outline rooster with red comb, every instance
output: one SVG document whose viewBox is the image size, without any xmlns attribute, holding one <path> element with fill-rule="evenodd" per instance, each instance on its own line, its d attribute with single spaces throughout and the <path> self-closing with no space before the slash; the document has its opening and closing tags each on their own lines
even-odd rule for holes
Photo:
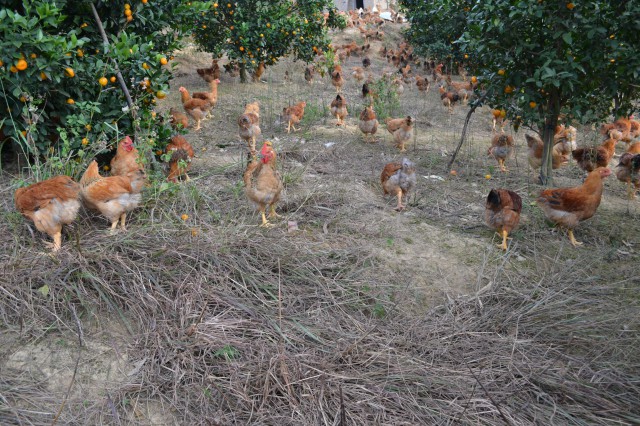
<svg viewBox="0 0 640 426">
<path fill-rule="evenodd" d="M 267 141 L 263 144 L 260 154 L 260 162 L 254 160 L 248 165 L 244 174 L 245 192 L 248 198 L 255 203 L 261 214 L 262 222 L 261 226 L 266 227 L 274 226 L 267 220 L 266 213 L 267 206 L 269 208 L 268 218 L 280 217 L 275 211 L 275 205 L 279 201 L 281 192 L 283 188 L 282 178 L 276 168 L 276 153 L 271 142 Z"/>
</svg>

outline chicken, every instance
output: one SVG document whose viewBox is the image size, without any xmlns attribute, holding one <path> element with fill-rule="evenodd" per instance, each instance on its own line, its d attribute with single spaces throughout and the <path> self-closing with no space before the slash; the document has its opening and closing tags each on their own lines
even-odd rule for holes
<svg viewBox="0 0 640 426">
<path fill-rule="evenodd" d="M 99 175 L 97 163 L 94 159 L 90 164 L 80 180 L 80 193 L 85 204 L 88 208 L 98 211 L 111 222 L 111 233 L 114 233 L 119 222 L 122 230 L 126 231 L 126 214 L 137 207 L 141 200 L 141 192 L 146 181 L 146 177 L 142 169 L 138 169 L 133 176 L 119 176 L 103 177 Z"/>
<path fill-rule="evenodd" d="M 594 215 L 601 201 L 603 189 L 603 179 L 611 174 L 611 170 L 607 168 L 597 168 L 588 175 L 583 185 L 573 188 L 564 188 L 543 190 L 537 200 L 538 205 L 542 208 L 547 219 L 561 227 L 567 229 L 571 244 L 575 247 L 582 244 L 575 239 L 573 232 L 574 229 L 580 222 L 590 218 Z"/>
<path fill-rule="evenodd" d="M 212 105 L 208 112 L 210 114 L 212 108 L 217 104 L 218 98 L 218 85 L 220 82 L 220 80 L 211 78 L 207 81 L 209 82 L 210 90 L 209 92 L 195 92 L 191 94 L 192 99 L 201 99 L 207 101 Z"/>
<path fill-rule="evenodd" d="M 331 74 L 332 86 L 333 84 L 336 89 L 336 93 L 341 91 L 345 81 L 343 77 L 343 73 L 342 68 L 340 65 L 336 65 L 333 70 Z"/>
<path fill-rule="evenodd" d="M 201 121 L 205 118 L 209 111 L 212 107 L 212 105 L 208 100 L 196 99 L 192 99 L 192 98 L 186 88 L 180 86 L 179 90 L 181 93 L 181 98 L 185 112 L 190 116 L 196 121 L 196 128 L 193 130 L 198 131 L 201 127 Z"/>
<path fill-rule="evenodd" d="M 247 142 L 250 151 L 250 155 L 255 158 L 256 154 L 256 140 L 261 134 L 261 130 L 259 120 L 259 106 L 258 102 L 252 102 L 254 103 L 247 104 L 244 112 L 238 119 L 239 134 L 241 138 Z"/>
<path fill-rule="evenodd" d="M 139 154 L 137 149 L 133 146 L 133 142 L 129 136 L 125 136 L 118 144 L 115 156 L 111 159 L 110 166 L 111 174 L 114 176 L 128 176 L 136 172 L 139 168 L 144 168 L 139 161 Z"/>
<path fill-rule="evenodd" d="M 518 194 L 512 191 L 504 189 L 492 189 L 489 194 L 486 200 L 485 211 L 485 221 L 488 226 L 497 231 L 502 238 L 502 243 L 498 247 L 504 250 L 508 249 L 507 242 L 508 236 L 511 231 L 516 228 L 519 222 L 522 209 L 522 199 Z"/>
<path fill-rule="evenodd" d="M 412 116 L 408 116 L 405 118 L 391 119 L 387 118 L 385 122 L 387 129 L 394 137 L 395 146 L 402 152 L 406 152 L 405 144 L 413 138 L 413 132 L 415 120 Z"/>
<path fill-rule="evenodd" d="M 270 209 L 269 218 L 278 217 L 275 211 L 275 205 L 279 200 L 283 185 L 281 177 L 276 168 L 276 154 L 271 142 L 266 141 L 261 150 L 261 157 L 260 162 L 254 160 L 248 165 L 244 174 L 245 192 L 248 198 L 256 204 L 261 214 L 262 222 L 261 226 L 266 227 L 273 226 L 267 220 L 265 212 L 267 207 Z"/>
<path fill-rule="evenodd" d="M 404 83 L 402 79 L 398 77 L 397 77 L 392 80 L 392 84 L 395 90 L 395 91 L 398 95 L 402 95 L 404 92 Z"/>
<path fill-rule="evenodd" d="M 601 128 L 601 133 L 609 138 L 628 143 L 630 143 L 636 138 L 640 137 L 640 122 L 637 121 L 631 118 L 619 118 L 614 123 L 604 124 Z"/>
<path fill-rule="evenodd" d="M 496 131 L 496 126 L 499 125 L 502 133 L 503 131 L 504 133 L 504 126 L 505 128 L 507 122 L 506 117 L 506 110 L 496 109 L 491 110 L 491 111 L 493 118 L 493 126 L 492 131 Z"/>
<path fill-rule="evenodd" d="M 372 94 L 369 83 L 365 82 L 362 87 L 362 97 L 365 98 L 370 95 Z"/>
<path fill-rule="evenodd" d="M 378 122 L 375 112 L 372 105 L 366 107 L 361 113 L 359 119 L 359 128 L 365 136 L 365 141 L 368 141 L 370 134 L 373 138 L 373 142 L 375 142 L 375 133 L 377 132 Z"/>
<path fill-rule="evenodd" d="M 220 68 L 218 64 L 219 59 L 212 59 L 212 66 L 208 68 L 204 68 L 196 69 L 197 73 L 206 81 L 210 81 L 210 79 L 220 79 Z"/>
<path fill-rule="evenodd" d="M 305 67 L 305 71 L 304 75 L 305 79 L 309 84 L 313 83 L 313 80 L 315 72 L 315 67 L 312 65 Z"/>
<path fill-rule="evenodd" d="M 581 169 L 587 172 L 591 172 L 599 167 L 607 167 L 615 152 L 616 140 L 612 138 L 607 140 L 601 145 L 597 147 L 593 147 L 579 148 L 573 151 L 572 155 Z"/>
<path fill-rule="evenodd" d="M 365 77 L 364 71 L 362 67 L 353 67 L 352 70 L 352 75 L 358 82 L 362 81 Z"/>
<path fill-rule="evenodd" d="M 381 182 L 384 194 L 391 194 L 397 196 L 397 204 L 395 210 L 400 211 L 406 208 L 402 201 L 403 196 L 407 195 L 415 187 L 416 183 L 415 166 L 412 162 L 405 158 L 404 158 L 401 163 L 394 162 L 386 164 L 381 174 Z"/>
<path fill-rule="evenodd" d="M 259 82 L 262 80 L 260 80 L 265 70 L 265 65 L 264 61 L 261 61 L 258 66 L 254 71 L 252 75 L 252 81 L 255 82 Z"/>
<path fill-rule="evenodd" d="M 572 126 L 565 127 L 564 125 L 560 125 L 556 127 L 556 131 L 554 137 L 554 142 L 555 146 L 560 153 L 564 155 L 568 155 L 572 153 L 577 147 L 576 143 L 577 137 L 577 129 Z"/>
<path fill-rule="evenodd" d="M 498 162 L 501 171 L 504 172 L 508 171 L 505 165 L 506 159 L 510 157 L 513 153 L 515 144 L 513 137 L 503 132 L 502 133 L 494 135 L 491 142 L 491 146 L 488 150 L 488 155 L 492 155 Z"/>
<path fill-rule="evenodd" d="M 636 154 L 640 154 L 640 142 L 635 142 L 631 144 L 630 144 L 626 151 L 627 153 Z"/>
<path fill-rule="evenodd" d="M 282 117 L 284 122 L 287 122 L 287 133 L 290 133 L 291 129 L 295 131 L 299 130 L 295 128 L 295 124 L 298 124 L 304 116 L 304 110 L 306 106 L 306 102 L 302 101 L 292 106 L 283 108 L 283 112 Z"/>
<path fill-rule="evenodd" d="M 240 74 L 240 69 L 238 64 L 236 63 L 231 63 L 227 64 L 224 64 L 223 67 L 225 69 L 225 73 L 229 74 L 232 77 L 238 77 Z"/>
<path fill-rule="evenodd" d="M 169 109 L 170 117 L 169 121 L 171 125 L 174 129 L 178 130 L 181 125 L 185 130 L 188 126 L 188 117 L 184 114 L 178 111 L 173 107 Z"/>
<path fill-rule="evenodd" d="M 446 91 L 442 86 L 439 90 L 441 100 L 443 105 L 448 108 L 449 114 L 453 113 L 453 107 L 460 99 L 458 93 L 450 91 Z"/>
<path fill-rule="evenodd" d="M 364 57 L 362 60 L 362 64 L 365 69 L 370 67 L 371 65 L 371 61 L 368 57 Z"/>
<path fill-rule="evenodd" d="M 331 103 L 331 114 L 336 117 L 338 121 L 337 121 L 336 125 L 340 126 L 344 124 L 344 118 L 348 115 L 347 104 L 345 99 L 343 95 L 338 94 L 335 99 Z"/>
<path fill-rule="evenodd" d="M 429 80 L 421 76 L 417 75 L 416 76 L 415 78 L 416 82 L 416 87 L 417 85 L 419 91 L 421 92 L 428 93 L 430 88 L 430 85 Z"/>
<path fill-rule="evenodd" d="M 531 167 L 535 170 L 540 168 L 542 164 L 542 158 L 544 145 L 541 139 L 535 136 L 524 134 L 529 148 L 528 153 L 528 161 Z M 552 148 L 552 168 L 556 169 L 568 163 L 568 156 L 561 154 L 555 146 Z"/>
<path fill-rule="evenodd" d="M 17 210 L 26 218 L 32 221 L 38 230 L 47 234 L 53 239 L 53 243 L 45 243 L 51 246 L 54 253 L 61 248 L 61 236 L 62 226 L 72 223 L 76 218 L 80 205 L 80 186 L 70 176 L 58 176 L 15 190 L 14 199 Z"/>
<path fill-rule="evenodd" d="M 191 161 L 195 154 L 192 145 L 182 136 L 176 135 L 171 138 L 170 142 L 166 148 L 166 153 L 171 155 L 169 162 L 169 171 L 167 180 L 171 182 L 176 182 L 180 176 L 184 175 L 186 180 L 189 181 L 190 179 L 187 173 L 191 166 Z"/>
<path fill-rule="evenodd" d="M 628 198 L 632 199 L 636 198 L 636 194 L 640 186 L 640 154 L 635 154 L 627 152 L 621 156 L 616 172 L 616 177 L 622 182 L 627 183 Z"/>
</svg>

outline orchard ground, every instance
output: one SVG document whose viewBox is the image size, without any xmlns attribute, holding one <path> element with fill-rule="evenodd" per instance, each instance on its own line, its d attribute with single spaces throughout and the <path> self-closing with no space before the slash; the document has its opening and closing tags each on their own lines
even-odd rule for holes
<svg viewBox="0 0 640 426">
<path fill-rule="evenodd" d="M 303 78 L 304 64 L 285 60 L 267 70 L 261 83 L 241 84 L 223 73 L 218 105 L 200 131 L 187 134 L 197 153 L 190 174 L 192 181 L 173 188 L 155 185 L 146 192 L 144 206 L 131 215 L 128 232 L 109 237 L 105 220 L 84 212 L 65 233 L 62 252 L 55 258 L 47 255 L 38 235 L 32 236 L 13 206 L 15 170 L 8 165 L 1 176 L 2 213 L 0 375 L 0 424 L 76 424 L 342 424 L 439 424 L 631 424 L 640 421 L 638 264 L 640 245 L 640 201 L 625 199 L 626 187 L 612 176 L 606 180 L 604 197 L 595 217 L 577 227 L 576 238 L 586 244 L 575 250 L 563 233 L 552 228 L 534 202 L 540 188 L 528 166 L 524 128 L 514 134 L 517 155 L 506 162 L 510 173 L 501 173 L 494 159 L 486 155 L 491 136 L 491 111 L 485 106 L 473 115 L 469 134 L 450 176 L 445 168 L 458 142 L 468 107 L 458 105 L 450 116 L 434 88 L 425 96 L 409 83 L 400 97 L 393 117 L 415 116 L 416 136 L 402 155 L 381 122 L 375 144 L 365 143 L 356 123 L 366 102 L 349 68 L 360 65 L 361 57 L 353 57 L 344 64 L 349 115 L 346 127 L 337 127 L 328 110 L 336 92 L 327 75 L 308 85 Z M 247 147 L 239 138 L 236 121 L 246 102 L 260 101 L 262 136 L 274 142 L 285 187 L 274 229 L 260 229 L 258 213 L 244 195 L 242 179 Z M 499 238 L 484 225 L 484 202 L 490 188 L 513 189 L 523 197 L 523 217 L 506 253 L 496 248 Z M 383 198 L 379 178 L 383 165 L 406 156 L 417 164 L 418 185 L 403 213 L 393 211 L 395 199 Z M 210 65 L 210 55 L 188 48 L 176 55 L 178 64 L 170 93 L 157 109 L 181 108 L 178 87 L 205 91 L 207 86 L 194 69 Z M 298 132 L 287 134 L 278 119 L 283 107 L 305 99 L 306 114 Z M 579 186 L 584 176 L 574 163 L 556 172 L 556 186 Z M 369 53 L 375 78 L 392 67 L 377 54 L 382 43 L 374 42 Z M 578 127 L 578 145 L 600 143 L 600 136 L 589 127 Z M 356 29 L 337 34 L 333 44 L 362 40 Z M 387 47 L 395 47 L 400 38 L 398 26 L 385 28 Z"/>
</svg>

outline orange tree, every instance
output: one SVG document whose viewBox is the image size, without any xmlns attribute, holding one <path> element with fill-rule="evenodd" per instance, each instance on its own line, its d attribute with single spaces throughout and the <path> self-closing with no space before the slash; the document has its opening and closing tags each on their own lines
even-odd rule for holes
<svg viewBox="0 0 640 426">
<path fill-rule="evenodd" d="M 468 59 L 455 41 L 463 34 L 466 28 L 467 17 L 474 0 L 444 0 L 437 2 L 418 0 L 400 0 L 401 7 L 408 12 L 407 17 L 410 25 L 405 31 L 405 37 L 414 47 L 416 52 L 421 56 L 430 58 L 436 61 L 445 63 L 452 69 L 454 63 L 468 62 Z"/>
<path fill-rule="evenodd" d="M 319 52 L 326 51 L 330 42 L 328 35 L 328 28 L 337 27 L 344 28 L 346 21 L 337 13 L 332 0 L 276 0 L 270 1 L 238 0 L 233 2 L 213 2 L 208 10 L 195 16 L 194 21 L 195 40 L 202 49 L 219 58 L 224 52 L 232 62 L 238 63 L 241 69 L 243 81 L 245 80 L 244 70 L 254 68 L 262 61 L 268 66 L 276 63 L 281 57 L 291 54 L 296 58 L 310 63 Z M 325 24 L 324 11 L 329 14 Z"/>
<path fill-rule="evenodd" d="M 57 152 L 64 146 L 65 155 L 71 156 L 104 151 L 124 134 L 134 134 L 140 127 L 148 129 L 150 144 L 162 143 L 168 136 L 168 130 L 158 123 L 153 108 L 156 99 L 165 97 L 171 73 L 167 63 L 183 35 L 190 30 L 185 18 L 205 7 L 206 3 L 175 0 L 83 1 L 59 0 L 53 1 L 43 0 L 25 1 L 0 0 L 0 119 L 1 139 L 14 141 L 32 158 Z M 119 70 L 130 95 L 130 105 L 116 77 Z M 108 44 L 104 44 L 99 26 L 93 16 L 94 7 L 108 39 Z"/>
<path fill-rule="evenodd" d="M 637 82 L 640 71 L 640 39 L 637 35 L 640 28 L 640 0 L 574 2 L 561 0 L 548 1 L 534 0 L 487 0 L 473 4 L 467 16 L 466 29 L 457 41 L 462 51 L 472 57 L 471 64 L 485 91 L 486 103 L 495 108 L 504 108 L 516 126 L 523 125 L 538 130 L 544 141 L 544 160 L 540 175 L 542 184 L 552 184 L 551 152 L 555 127 L 560 116 L 583 123 L 593 123 L 608 119 L 610 115 L 622 116 L 630 113 L 639 94 Z"/>
</svg>

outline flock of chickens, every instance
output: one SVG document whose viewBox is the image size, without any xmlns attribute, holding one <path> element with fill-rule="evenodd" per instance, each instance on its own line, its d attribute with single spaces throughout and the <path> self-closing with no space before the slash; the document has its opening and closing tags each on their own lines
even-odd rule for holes
<svg viewBox="0 0 640 426">
<path fill-rule="evenodd" d="M 95 160 L 90 164 L 78 183 L 68 176 L 59 176 L 16 190 L 14 199 L 17 209 L 41 231 L 53 238 L 53 252 L 61 249 L 61 227 L 74 221 L 82 204 L 110 220 L 112 234 L 119 226 L 125 231 L 127 214 L 140 204 L 142 191 L 148 181 L 132 139 L 127 136 L 118 143 L 116 154 L 111 162 L 111 176 L 101 177 Z M 600 203 L 604 179 L 612 173 L 608 167 L 619 141 L 628 143 L 627 150 L 620 158 L 616 176 L 628 185 L 630 197 L 640 188 L 640 142 L 634 142 L 640 135 L 640 123 L 630 118 L 623 118 L 603 126 L 601 130 L 606 139 L 600 146 L 593 148 L 576 148 L 576 128 L 562 125 L 557 126 L 552 154 L 554 170 L 569 163 L 569 154 L 576 160 L 577 165 L 588 173 L 583 185 L 573 188 L 548 189 L 541 192 L 536 201 L 549 220 L 568 230 L 570 242 L 575 246 L 579 244 L 572 233 L 578 223 L 593 216 Z M 276 168 L 276 152 L 271 141 L 264 141 L 259 153 L 256 144 L 261 135 L 259 103 L 248 103 L 237 120 L 239 137 L 246 142 L 250 161 L 243 175 L 246 196 L 259 207 L 263 227 L 273 226 L 268 219 L 278 217 L 275 208 L 283 189 L 282 179 Z M 376 14 L 371 12 L 360 15 L 350 15 L 351 23 L 359 27 L 365 42 L 361 47 L 354 42 L 335 48 L 336 56 L 343 61 L 352 56 L 363 55 L 362 66 L 352 68 L 351 76 L 360 83 L 363 79 L 362 96 L 370 100 L 359 115 L 358 126 L 366 142 L 374 142 L 379 123 L 374 108 L 375 91 L 370 67 L 371 61 L 366 55 L 371 46 L 369 42 L 384 35 L 380 28 L 383 23 Z M 189 93 L 185 87 L 179 87 L 184 113 L 172 107 L 169 112 L 171 125 L 176 129 L 189 127 L 189 117 L 195 122 L 193 130 L 198 131 L 217 103 L 221 69 L 214 59 L 211 67 L 198 69 L 197 73 L 209 84 L 209 91 Z M 485 217 L 487 225 L 497 230 L 502 239 L 501 249 L 507 250 L 508 235 L 518 224 L 522 207 L 522 198 L 516 193 L 506 189 L 492 189 L 486 200 Z M 402 41 L 397 50 L 382 48 L 379 53 L 399 71 L 382 75 L 400 95 L 406 85 L 415 84 L 419 92 L 427 94 L 431 85 L 429 78 L 414 74 L 411 65 L 416 63 L 411 46 Z M 405 157 L 401 162 L 393 162 L 385 165 L 381 174 L 381 185 L 384 193 L 397 197 L 396 211 L 406 209 L 403 199 L 416 185 L 415 164 Z M 464 68 L 459 70 L 464 82 L 453 82 L 450 75 L 443 75 L 443 65 L 430 62 L 424 67 L 430 69 L 442 103 L 451 112 L 457 103 L 466 103 L 473 95 L 478 81 L 472 77 L 467 83 Z M 169 158 L 168 180 L 174 182 L 183 177 L 189 181 L 188 173 L 194 149 L 183 136 L 175 135 L 167 147 Z M 514 153 L 514 138 L 503 131 L 507 121 L 500 110 L 493 110 L 494 133 L 488 153 L 496 159 L 501 171 L 507 172 L 506 162 Z M 342 90 L 346 80 L 342 65 L 333 66 L 330 76 L 337 93 L 330 106 L 331 114 L 336 117 L 338 126 L 344 125 L 348 112 L 347 100 Z M 409 117 L 387 118 L 385 124 L 398 150 L 404 152 L 406 143 L 413 138 L 415 118 Z M 282 120 L 288 133 L 294 131 L 304 116 L 306 101 L 282 109 Z M 534 170 L 542 165 L 543 142 L 537 137 L 526 135 L 529 163 Z M 316 72 L 312 65 L 305 69 L 305 81 L 312 83 Z M 258 83 L 264 71 L 264 64 L 260 63 L 251 77 Z M 225 65 L 225 72 L 235 76 L 238 70 Z M 497 124 L 502 130 L 495 133 Z"/>
</svg>

